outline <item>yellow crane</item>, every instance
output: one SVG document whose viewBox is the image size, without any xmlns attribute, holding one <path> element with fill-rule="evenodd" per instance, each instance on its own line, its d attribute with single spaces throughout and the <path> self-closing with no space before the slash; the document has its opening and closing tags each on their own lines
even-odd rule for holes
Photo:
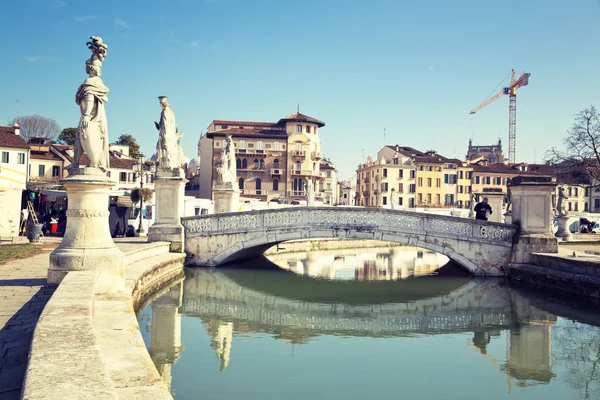
<svg viewBox="0 0 600 400">
<path fill-rule="evenodd" d="M 508 157 L 511 164 L 515 163 L 516 143 L 516 94 L 518 88 L 528 85 L 528 81 L 531 74 L 529 73 L 524 73 L 516 80 L 514 68 L 511 72 L 511 78 L 509 86 L 505 87 L 499 92 L 485 101 L 477 107 L 471 110 L 470 114 L 475 114 L 475 113 L 504 95 L 509 95 L 509 148 Z"/>
</svg>

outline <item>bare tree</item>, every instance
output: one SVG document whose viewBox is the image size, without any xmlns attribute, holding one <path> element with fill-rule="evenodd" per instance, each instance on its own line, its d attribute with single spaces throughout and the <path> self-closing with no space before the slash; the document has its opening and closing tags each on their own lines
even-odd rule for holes
<svg viewBox="0 0 600 400">
<path fill-rule="evenodd" d="M 55 120 L 38 115 L 31 115 L 29 116 L 25 116 L 13 119 L 9 124 L 14 125 L 17 121 L 20 127 L 21 136 L 27 141 L 32 137 L 39 137 L 52 140 L 56 138 L 61 133 L 61 128 Z"/>
<path fill-rule="evenodd" d="M 571 128 L 566 132 L 566 136 L 564 142 L 566 149 L 564 151 L 553 148 L 548 152 L 547 157 L 549 161 L 560 169 L 564 174 L 586 174 L 593 179 L 592 184 L 596 185 L 600 184 L 600 115 L 594 106 L 592 105 L 575 115 L 575 120 Z"/>
</svg>

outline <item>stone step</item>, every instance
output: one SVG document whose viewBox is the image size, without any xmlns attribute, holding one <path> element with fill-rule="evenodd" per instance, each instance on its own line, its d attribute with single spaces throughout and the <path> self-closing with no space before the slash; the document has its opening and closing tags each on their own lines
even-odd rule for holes
<svg viewBox="0 0 600 400">
<path fill-rule="evenodd" d="M 124 266 L 132 265 L 136 263 L 159 255 L 168 254 L 170 250 L 170 242 L 154 242 L 152 243 L 141 243 L 133 248 L 127 248 L 122 251 L 125 253 L 125 259 Z"/>
<path fill-rule="evenodd" d="M 600 298 L 600 275 L 570 272 L 565 270 L 561 270 L 544 266 L 529 264 L 512 264 L 509 266 L 508 277 L 512 282 L 524 282 L 541 288 L 545 290 L 555 290 L 568 293 L 591 297 Z"/>
<path fill-rule="evenodd" d="M 592 275 L 600 277 L 600 262 L 597 260 L 573 257 L 562 254 L 532 253 L 531 256 L 531 264 L 544 267 L 562 272 L 568 273 Z"/>
<path fill-rule="evenodd" d="M 185 254 L 181 253 L 168 253 L 161 254 L 138 261 L 125 267 L 125 280 L 126 290 L 129 294 L 135 292 L 133 284 L 139 287 L 152 288 L 162 283 L 163 277 L 171 274 L 171 272 L 182 271 L 181 265 L 185 260 Z M 148 265 L 154 266 L 150 272 L 148 269 Z"/>
</svg>

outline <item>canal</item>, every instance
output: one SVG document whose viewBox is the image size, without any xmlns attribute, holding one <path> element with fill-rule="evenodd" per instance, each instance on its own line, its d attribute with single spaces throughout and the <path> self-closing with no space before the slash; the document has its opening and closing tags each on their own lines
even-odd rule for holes
<svg viewBox="0 0 600 400">
<path fill-rule="evenodd" d="M 509 286 L 501 279 L 473 279 L 442 255 L 413 247 L 380 245 L 365 247 L 307 250 L 291 248 L 274 250 L 269 256 L 218 269 L 186 268 L 185 278 L 162 290 L 138 313 L 140 328 L 152 359 L 176 399 L 357 399 L 374 398 L 443 399 L 600 399 L 600 315 L 597 306 L 575 301 L 567 303 L 551 294 L 526 292 Z"/>
</svg>

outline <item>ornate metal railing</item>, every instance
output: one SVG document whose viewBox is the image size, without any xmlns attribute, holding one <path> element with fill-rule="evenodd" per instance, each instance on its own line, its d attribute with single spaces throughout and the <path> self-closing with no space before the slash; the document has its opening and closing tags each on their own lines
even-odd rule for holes
<svg viewBox="0 0 600 400">
<path fill-rule="evenodd" d="M 231 213 L 189 217 L 181 218 L 188 236 L 205 236 L 253 231 L 265 231 L 277 229 L 312 229 L 310 228 L 377 230 L 410 234 L 431 235 L 442 237 L 452 237 L 458 239 L 493 242 L 507 246 L 511 245 L 513 236 L 516 232 L 516 226 L 512 225 L 448 216 L 444 216 L 407 211 L 371 208 L 321 207 L 293 207 L 281 209 L 259 210 L 242 213 Z"/>
</svg>

